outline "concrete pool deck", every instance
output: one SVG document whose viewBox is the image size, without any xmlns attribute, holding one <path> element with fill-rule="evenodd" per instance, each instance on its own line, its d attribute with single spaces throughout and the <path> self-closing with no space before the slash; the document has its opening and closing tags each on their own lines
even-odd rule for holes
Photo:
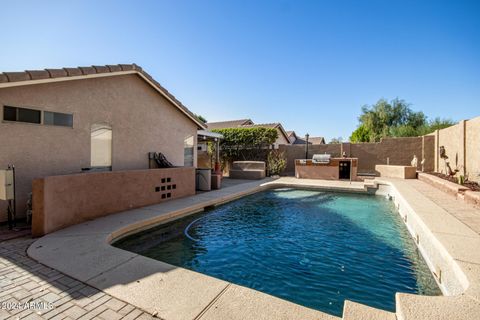
<svg viewBox="0 0 480 320">
<path fill-rule="evenodd" d="M 304 307 L 260 292 L 129 252 L 110 246 L 111 242 L 125 236 L 186 215 L 201 211 L 206 207 L 230 201 L 249 194 L 273 187 L 293 187 L 316 188 L 338 191 L 361 192 L 374 191 L 374 181 L 356 182 L 312 180 L 284 177 L 276 180 L 267 179 L 234 185 L 223 189 L 124 212 L 90 221 L 55 232 L 37 240 L 28 250 L 28 256 L 46 265 L 160 318 L 171 319 L 340 319 L 331 315 Z M 478 319 L 480 315 L 480 235 L 469 227 L 469 223 L 480 225 L 479 210 L 472 207 L 468 221 L 461 221 L 455 217 L 455 207 L 444 208 L 447 194 L 437 201 L 431 197 L 439 196 L 430 190 L 434 187 L 417 180 L 375 179 L 381 185 L 380 192 L 392 195 L 399 210 L 420 249 L 446 296 L 430 297 L 397 293 L 397 311 L 392 313 L 345 301 L 343 319 Z"/>
</svg>

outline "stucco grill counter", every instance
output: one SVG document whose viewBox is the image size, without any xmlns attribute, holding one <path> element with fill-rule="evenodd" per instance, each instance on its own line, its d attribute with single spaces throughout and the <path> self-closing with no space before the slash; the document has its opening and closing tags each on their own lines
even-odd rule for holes
<svg viewBox="0 0 480 320">
<path fill-rule="evenodd" d="M 312 159 L 295 159 L 295 178 L 314 179 L 337 180 L 357 180 L 358 158 L 349 158 L 345 157 L 339 158 L 332 158 L 328 155 L 314 155 Z"/>
</svg>

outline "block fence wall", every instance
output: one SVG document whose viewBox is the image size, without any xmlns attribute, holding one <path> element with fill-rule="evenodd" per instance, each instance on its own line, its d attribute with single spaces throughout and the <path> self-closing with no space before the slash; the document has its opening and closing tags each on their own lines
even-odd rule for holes
<svg viewBox="0 0 480 320">
<path fill-rule="evenodd" d="M 321 154 L 325 153 L 330 154 L 334 157 L 340 157 L 345 152 L 348 157 L 355 157 L 359 159 L 358 170 L 359 174 L 366 173 L 375 174 L 375 164 L 387 164 L 387 162 L 392 165 L 410 165 L 413 155 L 416 155 L 418 159 L 418 169 L 421 169 L 420 161 L 425 158 L 424 171 L 434 171 L 435 136 L 423 136 L 421 137 L 385 138 L 377 143 L 345 143 L 337 144 L 309 145 L 307 158 L 311 158 L 315 154 Z M 306 149 L 305 145 L 281 145 L 279 149 L 284 152 L 287 160 L 287 166 L 283 174 L 286 175 L 294 175 L 295 170 L 294 165 L 295 159 L 304 159 L 306 155 Z"/>
<path fill-rule="evenodd" d="M 465 176 L 472 181 L 480 182 L 480 116 L 469 120 L 463 120 L 451 127 L 436 131 L 431 135 L 435 138 L 434 157 L 435 171 L 441 173 L 448 173 L 447 160 L 452 170 L 458 169 L 460 174 Z M 445 149 L 445 153 L 449 159 L 441 159 L 439 150 L 442 145 Z"/>
</svg>

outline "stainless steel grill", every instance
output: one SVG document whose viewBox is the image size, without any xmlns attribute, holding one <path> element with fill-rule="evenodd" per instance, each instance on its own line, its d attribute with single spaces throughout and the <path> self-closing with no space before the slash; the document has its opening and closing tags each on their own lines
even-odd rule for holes
<svg viewBox="0 0 480 320">
<path fill-rule="evenodd" d="M 331 155 L 329 154 L 314 154 L 312 158 L 312 163 L 319 163 L 326 164 L 330 163 Z"/>
</svg>

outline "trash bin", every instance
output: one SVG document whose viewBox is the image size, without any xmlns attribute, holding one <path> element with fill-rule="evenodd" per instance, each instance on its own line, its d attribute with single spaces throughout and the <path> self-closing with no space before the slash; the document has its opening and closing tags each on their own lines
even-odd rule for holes
<svg viewBox="0 0 480 320">
<path fill-rule="evenodd" d="M 221 178 L 222 178 L 220 174 L 215 174 L 215 173 L 211 175 L 211 187 L 213 190 L 222 188 L 221 187 Z"/>
<path fill-rule="evenodd" d="M 202 191 L 210 191 L 211 189 L 211 169 L 209 168 L 197 168 L 196 171 L 196 189 Z"/>
</svg>

